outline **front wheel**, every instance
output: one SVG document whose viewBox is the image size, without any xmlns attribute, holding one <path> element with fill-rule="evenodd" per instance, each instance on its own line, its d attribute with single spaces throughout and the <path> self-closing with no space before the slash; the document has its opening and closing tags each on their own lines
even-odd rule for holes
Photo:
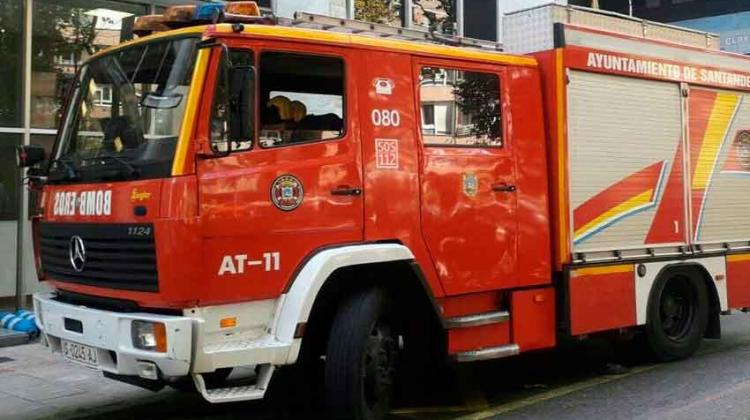
<svg viewBox="0 0 750 420">
<path fill-rule="evenodd" d="M 385 418 L 390 410 L 399 356 L 399 343 L 392 302 L 384 290 L 375 288 L 361 291 L 353 295 L 344 302 L 335 316 L 328 340 L 325 362 L 325 397 L 331 417 L 342 419 L 369 420 Z"/>
<path fill-rule="evenodd" d="M 683 269 L 677 269 L 669 272 L 659 278 L 652 290 L 648 306 L 648 319 L 646 327 L 646 340 L 651 351 L 659 361 L 671 361 L 685 358 L 691 356 L 698 348 L 705 333 L 708 321 L 708 298 L 706 286 L 698 274 L 691 270 Z"/>
</svg>

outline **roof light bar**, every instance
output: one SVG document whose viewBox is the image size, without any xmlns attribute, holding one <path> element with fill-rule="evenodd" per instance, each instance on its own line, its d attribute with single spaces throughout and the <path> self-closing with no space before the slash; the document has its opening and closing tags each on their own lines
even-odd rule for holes
<svg viewBox="0 0 750 420">
<path fill-rule="evenodd" d="M 163 15 L 150 15 L 137 18 L 134 27 L 134 33 L 140 36 L 148 35 L 153 32 L 161 31 L 193 25 L 211 23 L 239 23 L 262 24 L 276 24 L 276 18 L 262 15 L 260 9 L 255 1 L 237 1 L 225 4 L 180 5 L 168 7 Z"/>
</svg>

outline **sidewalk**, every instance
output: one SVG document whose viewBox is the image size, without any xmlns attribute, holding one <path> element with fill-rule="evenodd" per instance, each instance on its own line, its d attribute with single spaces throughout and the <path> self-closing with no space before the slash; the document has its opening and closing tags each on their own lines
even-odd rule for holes
<svg viewBox="0 0 750 420">
<path fill-rule="evenodd" d="M 169 388 L 156 393 L 104 378 L 101 373 L 66 361 L 58 354 L 53 355 L 47 348 L 37 342 L 19 346 L 0 348 L 0 419 L 68 419 L 91 416 L 96 414 L 122 410 L 176 396 L 176 392 Z"/>
</svg>

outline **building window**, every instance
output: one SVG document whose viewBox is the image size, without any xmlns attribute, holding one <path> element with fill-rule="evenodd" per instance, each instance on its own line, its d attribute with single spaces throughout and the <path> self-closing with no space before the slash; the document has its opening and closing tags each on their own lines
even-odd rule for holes
<svg viewBox="0 0 750 420">
<path fill-rule="evenodd" d="M 135 16 L 146 14 L 148 10 L 147 6 L 107 0 L 35 0 L 33 10 L 31 108 L 31 126 L 35 128 L 56 129 L 65 94 L 84 60 L 99 50 L 118 44 L 129 34 Z M 106 92 L 102 91 L 96 99 L 102 107 L 107 105 Z"/>
<path fill-rule="evenodd" d="M 500 83 L 498 74 L 432 67 L 422 67 L 420 74 L 421 129 L 424 144 L 430 146 L 502 146 L 502 126 L 500 100 Z"/>
<path fill-rule="evenodd" d="M 2 0 L 0 4 L 0 57 L 2 57 L 2 65 L 0 65 L 0 111 L 0 126 L 6 126 L 17 127 L 21 126 L 21 103 L 22 87 L 23 33 L 22 29 L 23 23 L 23 0 Z"/>
<path fill-rule="evenodd" d="M 344 64 L 341 58 L 274 52 L 261 55 L 260 66 L 261 121 L 260 142 L 261 147 L 273 147 L 297 143 L 340 138 L 344 132 Z"/>
</svg>

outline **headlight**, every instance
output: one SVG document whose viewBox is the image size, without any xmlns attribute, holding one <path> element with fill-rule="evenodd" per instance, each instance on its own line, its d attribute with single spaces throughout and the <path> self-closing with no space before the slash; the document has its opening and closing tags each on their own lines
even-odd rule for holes
<svg viewBox="0 0 750 420">
<path fill-rule="evenodd" d="M 134 347 L 143 350 L 159 352 L 166 352 L 167 348 L 166 328 L 165 324 L 146 321 L 134 320 L 131 325 L 131 330 L 132 340 Z"/>
</svg>

